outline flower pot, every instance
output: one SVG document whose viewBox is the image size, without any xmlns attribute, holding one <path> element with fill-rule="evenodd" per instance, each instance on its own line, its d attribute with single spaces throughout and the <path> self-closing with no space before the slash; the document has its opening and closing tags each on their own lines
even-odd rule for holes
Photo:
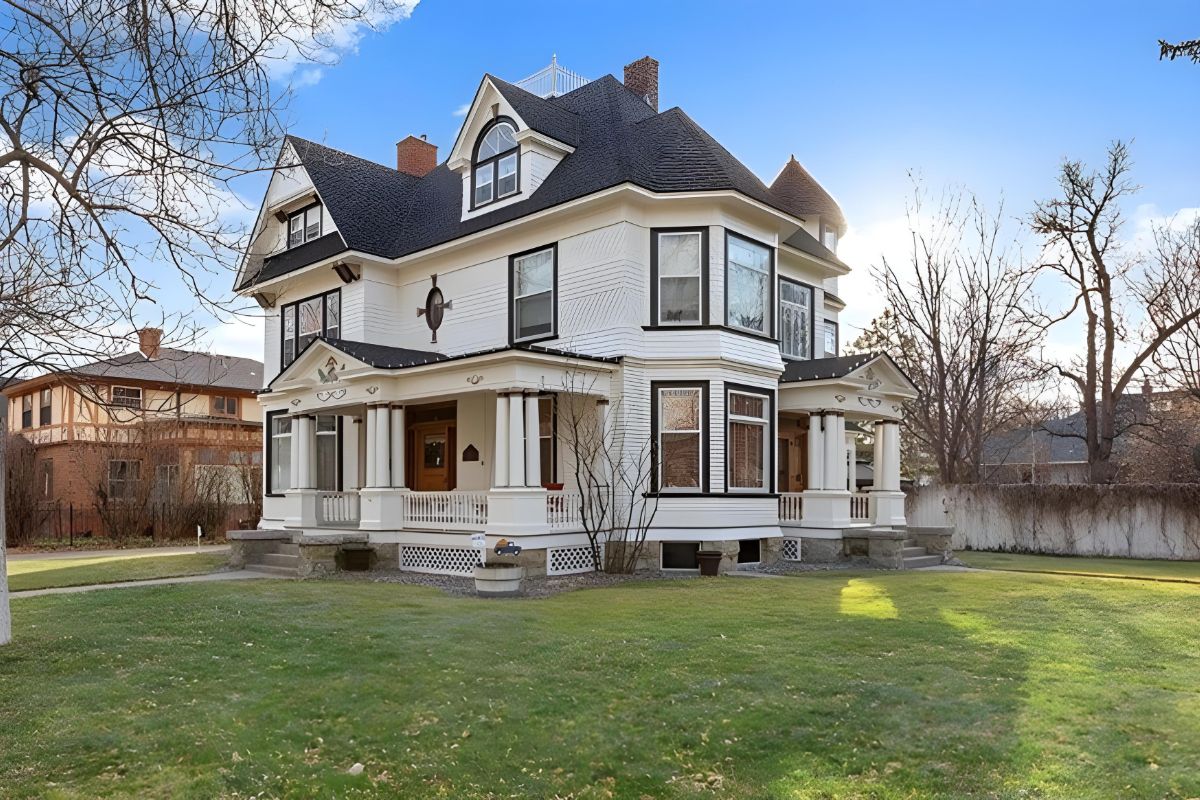
<svg viewBox="0 0 1200 800">
<path fill-rule="evenodd" d="M 719 568 L 723 555 L 721 551 L 701 550 L 696 552 L 701 576 L 717 576 L 719 573 Z"/>
<path fill-rule="evenodd" d="M 516 596 L 520 594 L 522 580 L 525 572 L 524 567 L 511 565 L 487 565 L 474 567 L 474 576 L 477 594 L 482 597 L 493 597 Z"/>
</svg>

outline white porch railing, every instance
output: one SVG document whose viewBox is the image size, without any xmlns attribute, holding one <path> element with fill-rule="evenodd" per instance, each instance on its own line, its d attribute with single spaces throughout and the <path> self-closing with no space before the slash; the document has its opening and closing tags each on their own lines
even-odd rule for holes
<svg viewBox="0 0 1200 800">
<path fill-rule="evenodd" d="M 405 527 L 442 530 L 484 530 L 488 515 L 488 493 L 484 491 L 451 491 L 447 492 L 412 492 L 405 495 Z"/>
<path fill-rule="evenodd" d="M 357 491 L 345 492 L 331 492 L 323 491 L 318 493 L 318 523 L 322 525 L 340 526 L 357 525 L 360 517 L 359 497 Z"/>
<path fill-rule="evenodd" d="M 870 495 L 867 493 L 861 493 L 857 492 L 851 494 L 850 518 L 854 521 L 866 521 L 870 519 Z"/>
<path fill-rule="evenodd" d="M 582 527 L 582 497 L 579 493 L 556 491 L 552 491 L 547 494 L 546 501 L 546 523 L 552 529 L 575 528 Z"/>
<path fill-rule="evenodd" d="M 793 522 L 799 522 L 802 518 L 802 493 L 781 493 L 779 497 L 779 517 L 780 521 Z"/>
</svg>

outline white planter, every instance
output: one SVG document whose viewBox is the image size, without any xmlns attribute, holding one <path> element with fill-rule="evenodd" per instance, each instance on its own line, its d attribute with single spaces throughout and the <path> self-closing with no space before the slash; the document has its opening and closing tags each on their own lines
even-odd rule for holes
<svg viewBox="0 0 1200 800">
<path fill-rule="evenodd" d="M 478 596 L 491 597 L 516 596 L 520 594 L 521 584 L 525 571 L 523 566 L 509 566 L 477 566 L 474 570 L 474 575 L 476 588 Z"/>
</svg>

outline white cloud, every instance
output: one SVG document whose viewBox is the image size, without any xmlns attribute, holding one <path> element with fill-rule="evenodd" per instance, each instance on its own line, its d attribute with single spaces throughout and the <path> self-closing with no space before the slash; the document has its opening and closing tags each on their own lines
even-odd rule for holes
<svg viewBox="0 0 1200 800">
<path fill-rule="evenodd" d="M 463 117 L 467 114 L 470 109 L 470 103 L 464 103 L 454 110 L 453 115 L 456 117 Z"/>
<path fill-rule="evenodd" d="M 260 314 L 247 313 L 221 322 L 210 329 L 208 345 L 211 351 L 218 354 L 252 358 L 258 360 L 262 360 L 265 337 L 264 330 L 264 317 Z"/>
<path fill-rule="evenodd" d="M 911 235 L 907 217 L 899 216 L 875 221 L 862 226 L 851 226 L 838 245 L 838 257 L 852 268 L 852 273 L 839 279 L 839 294 L 848 305 L 838 318 L 851 328 L 842 334 L 847 343 L 885 309 L 884 298 L 872 275 L 872 267 L 881 265 L 885 257 L 901 275 L 910 270 Z"/>
</svg>

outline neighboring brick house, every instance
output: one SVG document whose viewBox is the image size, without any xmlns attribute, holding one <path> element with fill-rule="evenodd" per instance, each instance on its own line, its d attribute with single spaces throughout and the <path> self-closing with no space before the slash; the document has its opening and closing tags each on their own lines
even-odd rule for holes
<svg viewBox="0 0 1200 800">
<path fill-rule="evenodd" d="M 12 382 L 3 388 L 7 411 L 7 431 L 28 441 L 25 472 L 15 476 L 17 455 L 10 465 L 10 476 L 31 487 L 30 500 L 43 508 L 68 508 L 85 515 L 105 502 L 137 501 L 144 507 L 181 495 L 179 490 L 200 481 L 226 480 L 231 467 L 252 469 L 262 461 L 262 411 L 254 396 L 263 379 L 262 364 L 255 360 L 159 347 L 163 332 L 149 327 L 139 332 L 140 351 L 60 372 Z M 225 499 L 241 504 L 258 500 L 231 487 Z"/>
</svg>

